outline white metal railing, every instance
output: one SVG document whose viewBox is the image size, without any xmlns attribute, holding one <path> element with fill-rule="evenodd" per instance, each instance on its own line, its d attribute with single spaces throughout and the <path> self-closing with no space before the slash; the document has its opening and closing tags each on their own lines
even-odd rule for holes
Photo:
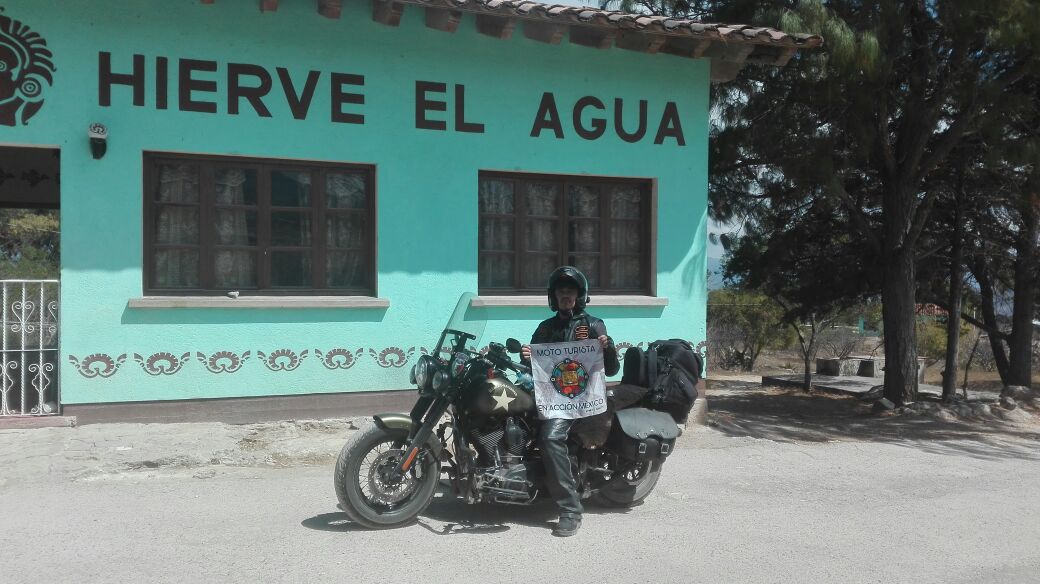
<svg viewBox="0 0 1040 584">
<path fill-rule="evenodd" d="M 59 410 L 58 371 L 58 328 L 59 280 L 0 280 L 0 332 L 0 416 L 57 414 Z"/>
</svg>

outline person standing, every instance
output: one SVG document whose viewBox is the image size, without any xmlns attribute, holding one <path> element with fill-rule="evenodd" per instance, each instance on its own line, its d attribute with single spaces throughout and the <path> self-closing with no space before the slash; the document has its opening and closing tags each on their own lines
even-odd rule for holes
<svg viewBox="0 0 1040 584">
<path fill-rule="evenodd" d="M 531 344 L 564 342 L 591 339 L 598 339 L 603 350 L 605 374 L 609 376 L 616 374 L 620 368 L 617 351 L 603 321 L 584 311 L 589 300 L 587 279 L 581 271 L 571 266 L 561 266 L 551 273 L 548 280 L 547 291 L 549 307 L 557 314 L 540 323 L 532 336 Z M 576 534 L 581 525 L 583 509 L 567 445 L 568 435 L 576 419 L 544 419 L 541 424 L 539 436 L 546 469 L 550 494 L 556 502 L 560 513 L 559 521 L 552 534 L 563 538 Z M 528 362 L 532 359 L 530 345 L 524 345 L 521 352 L 523 359 Z"/>
</svg>

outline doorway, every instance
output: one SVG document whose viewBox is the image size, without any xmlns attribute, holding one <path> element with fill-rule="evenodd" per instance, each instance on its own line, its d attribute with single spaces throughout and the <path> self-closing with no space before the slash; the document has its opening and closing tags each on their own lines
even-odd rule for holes
<svg viewBox="0 0 1040 584">
<path fill-rule="evenodd" d="M 0 145 L 0 309 L 0 416 L 54 415 L 60 413 L 60 394 L 58 381 L 60 260 L 60 153 L 59 149 Z"/>
</svg>

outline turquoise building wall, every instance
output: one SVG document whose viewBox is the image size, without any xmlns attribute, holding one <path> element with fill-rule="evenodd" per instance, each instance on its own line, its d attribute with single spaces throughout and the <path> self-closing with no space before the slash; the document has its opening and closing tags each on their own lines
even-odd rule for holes
<svg viewBox="0 0 1040 584">
<path fill-rule="evenodd" d="M 319 16 L 313 2 L 282 1 L 276 12 L 260 13 L 255 0 L 222 0 L 210 6 L 189 0 L 62 0 L 5 0 L 5 13 L 45 37 L 56 67 L 53 84 L 44 89 L 44 104 L 25 126 L 0 126 L 0 145 L 51 146 L 61 148 L 61 397 L 64 404 L 343 392 L 407 388 L 408 368 L 434 340 L 460 292 L 477 290 L 477 182 L 479 170 L 653 178 L 657 189 L 656 295 L 669 299 L 667 306 L 598 306 L 594 297 L 588 311 L 604 319 L 615 340 L 630 343 L 677 336 L 698 343 L 705 337 L 705 268 L 709 62 L 614 49 L 598 50 L 563 42 L 555 46 L 528 40 L 518 30 L 507 41 L 477 34 L 474 16 L 466 14 L 454 35 L 425 27 L 422 10 L 406 9 L 399 28 L 374 23 L 369 2 L 345 2 L 338 21 Z M 143 152 L 175 152 L 373 164 L 376 168 L 378 297 L 389 300 L 389 308 L 292 309 L 130 308 L 128 302 L 143 295 Z M 229 61 L 287 68 L 299 88 L 310 70 L 322 72 L 307 119 L 294 119 L 277 83 L 265 100 L 273 117 L 261 118 L 244 102 L 239 116 L 226 113 L 226 65 Z M 219 80 L 217 94 L 197 97 L 217 101 L 217 114 L 178 111 L 175 63 L 182 58 L 218 61 L 219 72 L 196 77 Z M 110 52 L 114 72 L 130 73 L 134 53 L 146 56 L 145 106 L 133 106 L 130 87 L 113 86 L 111 107 L 99 106 L 99 52 Z M 364 74 L 365 105 L 344 108 L 365 115 L 364 125 L 331 123 L 329 73 Z M 550 315 L 547 307 L 494 307 L 485 340 L 528 339 L 536 323 Z M 448 120 L 447 132 L 415 128 L 415 81 L 447 82 L 448 113 L 430 116 Z M 579 138 L 570 123 L 571 105 L 586 94 L 608 103 L 608 131 L 596 141 Z M 634 117 L 640 98 L 650 103 L 647 138 L 628 144 L 611 132 L 609 104 L 622 97 Z M 543 92 L 554 92 L 563 123 L 565 138 L 529 135 Z M 467 120 L 485 124 L 484 134 L 452 132 L 451 86 L 465 85 Z M 652 140 L 665 105 L 677 104 L 686 145 Z M 170 107 L 155 109 L 155 57 L 170 59 Z M 108 152 L 100 161 L 91 157 L 85 130 L 94 121 L 109 127 Z M 220 351 L 251 355 L 235 372 L 211 372 L 202 361 Z M 308 355 L 292 370 L 272 370 L 258 357 L 282 349 Z M 350 367 L 329 369 L 315 353 L 339 349 L 350 351 Z M 160 371 L 145 365 L 155 353 L 170 353 L 179 365 Z"/>
</svg>

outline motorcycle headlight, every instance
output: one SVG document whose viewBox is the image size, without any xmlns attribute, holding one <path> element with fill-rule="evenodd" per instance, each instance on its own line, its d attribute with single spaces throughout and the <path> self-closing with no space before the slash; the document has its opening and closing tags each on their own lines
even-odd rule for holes
<svg viewBox="0 0 1040 584">
<path fill-rule="evenodd" d="M 417 386 L 421 389 L 430 389 L 432 378 L 437 368 L 433 357 L 427 355 L 423 355 L 416 364 L 413 369 L 414 380 Z"/>
<path fill-rule="evenodd" d="M 442 370 L 439 370 L 433 375 L 432 384 L 433 389 L 438 392 L 444 389 L 448 385 L 449 381 L 449 376 L 447 372 Z"/>
</svg>

